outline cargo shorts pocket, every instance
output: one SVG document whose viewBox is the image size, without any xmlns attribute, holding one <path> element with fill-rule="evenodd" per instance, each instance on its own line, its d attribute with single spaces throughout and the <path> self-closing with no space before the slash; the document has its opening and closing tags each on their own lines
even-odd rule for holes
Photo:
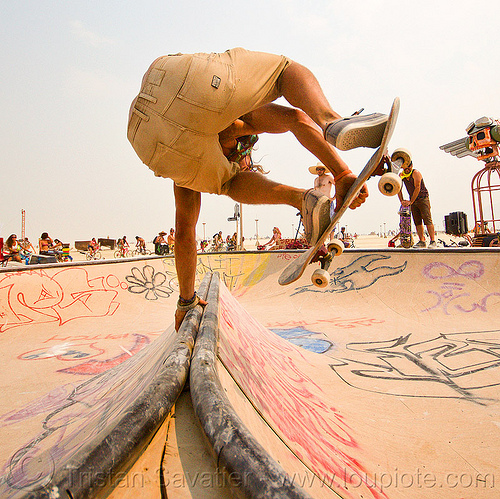
<svg viewBox="0 0 500 499">
<path fill-rule="evenodd" d="M 198 172 L 201 163 L 200 159 L 196 157 L 168 146 L 161 142 L 158 142 L 153 155 L 148 166 L 153 171 L 156 176 L 164 177 L 172 179 L 177 185 L 182 186 L 188 185 L 196 176 Z"/>
<path fill-rule="evenodd" d="M 217 54 L 210 54 L 208 55 L 194 55 L 192 61 L 190 69 L 185 82 L 178 94 L 178 98 L 199 107 L 216 112 L 221 112 L 226 109 L 230 102 L 235 88 L 235 80 L 233 67 L 220 61 Z"/>
</svg>

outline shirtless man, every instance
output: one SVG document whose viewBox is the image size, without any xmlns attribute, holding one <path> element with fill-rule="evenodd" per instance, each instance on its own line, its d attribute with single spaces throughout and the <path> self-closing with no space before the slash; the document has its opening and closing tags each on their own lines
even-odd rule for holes
<svg viewBox="0 0 500 499">
<path fill-rule="evenodd" d="M 154 238 L 153 242 L 155 247 L 155 254 L 160 255 L 164 255 L 168 254 L 169 250 L 168 244 L 167 243 L 164 238 L 164 237 L 167 233 L 165 231 L 162 231 Z"/>
<path fill-rule="evenodd" d="M 335 177 L 337 207 L 356 178 L 332 146 L 344 150 L 360 147 L 379 147 L 388 116 L 380 114 L 344 118 L 332 109 L 315 77 L 307 68 L 283 56 L 235 48 L 222 53 L 179 54 L 161 57 L 154 61 L 143 78 L 140 91 L 130 108 L 127 136 L 141 160 L 158 176 L 173 179 L 176 208 L 176 267 L 180 292 L 174 325 L 178 329 L 187 311 L 201 303 L 195 292 L 197 255 L 196 226 L 200 212 L 202 192 L 224 194 L 239 202 L 249 204 L 286 204 L 302 212 L 306 235 L 311 244 L 315 242 L 329 223 L 330 199 L 313 189 L 307 191 L 271 181 L 260 173 L 243 169 L 241 163 L 245 158 L 232 159 L 230 143 L 237 143 L 240 138 L 261 133 L 281 133 L 292 131 L 301 144 L 317 157 Z M 357 208 L 366 200 L 368 192 L 365 185 L 350 207 Z M 292 108 L 271 103 L 281 96 L 285 97 Z"/>
<path fill-rule="evenodd" d="M 172 227 L 167 238 L 167 243 L 171 252 L 175 251 L 174 250 L 175 242 L 175 231 Z"/>
<path fill-rule="evenodd" d="M 326 167 L 322 163 L 318 163 L 316 166 L 309 167 L 309 171 L 313 174 L 317 175 L 314 181 L 314 188 L 319 191 L 327 197 L 331 198 L 331 189 L 335 184 L 334 179 L 332 175 L 326 172 Z"/>
<path fill-rule="evenodd" d="M 146 252 L 146 245 L 145 241 L 142 237 L 138 236 L 135 236 L 136 242 L 136 248 L 141 254 L 145 254 Z"/>
</svg>

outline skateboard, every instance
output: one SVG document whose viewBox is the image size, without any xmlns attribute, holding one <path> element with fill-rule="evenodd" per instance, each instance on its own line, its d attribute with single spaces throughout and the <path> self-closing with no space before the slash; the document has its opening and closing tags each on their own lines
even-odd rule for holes
<svg viewBox="0 0 500 499">
<path fill-rule="evenodd" d="M 411 219 L 411 215 L 410 208 L 401 206 L 399 211 L 400 219 L 399 227 L 400 231 L 400 243 L 402 247 L 407 248 L 411 248 L 413 244 L 412 243 Z"/>
<path fill-rule="evenodd" d="M 384 158 L 387 154 L 387 147 L 395 128 L 400 106 L 399 98 L 396 98 L 392 105 L 387 124 L 380 146 L 375 152 L 350 188 L 341 207 L 337 211 L 332 214 L 330 225 L 326 229 L 313 247 L 310 248 L 287 266 L 282 272 L 278 280 L 280 285 L 287 285 L 293 283 L 301 277 L 309 263 L 312 263 L 313 259 L 318 256 L 318 252 L 324 247 L 324 243 L 349 206 L 358 195 L 365 182 L 372 176 L 376 174 L 380 174 L 383 168 Z M 320 262 L 322 268 L 314 272 L 312 278 L 313 284 L 320 287 L 326 286 L 330 277 L 327 271 L 334 257 L 342 252 L 343 246 L 342 242 L 332 241 L 326 249 L 326 255 L 321 255 L 317 258 Z M 397 194 L 398 191 L 392 192 L 397 189 L 392 189 L 390 195 Z"/>
</svg>

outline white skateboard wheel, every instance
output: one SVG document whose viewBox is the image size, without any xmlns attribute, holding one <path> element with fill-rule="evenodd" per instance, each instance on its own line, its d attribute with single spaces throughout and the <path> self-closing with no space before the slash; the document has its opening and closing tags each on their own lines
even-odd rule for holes
<svg viewBox="0 0 500 499">
<path fill-rule="evenodd" d="M 412 158 L 411 153 L 406 149 L 402 148 L 398 148 L 392 153 L 391 157 L 391 161 L 395 162 L 399 159 L 403 159 L 403 164 L 401 165 L 403 168 L 407 166 L 412 162 Z"/>
<path fill-rule="evenodd" d="M 381 193 L 387 196 L 392 196 L 396 195 L 400 192 L 402 185 L 402 181 L 400 177 L 396 173 L 389 172 L 382 175 L 378 183 L 378 187 Z"/>
<path fill-rule="evenodd" d="M 333 253 L 334 256 L 338 256 L 342 254 L 345 247 L 342 241 L 338 239 L 332 239 L 327 246 L 327 251 Z"/>
<path fill-rule="evenodd" d="M 322 288 L 326 287 L 329 283 L 330 279 L 330 275 L 326 270 L 322 269 L 318 269 L 313 272 L 313 273 L 311 277 L 311 280 L 313 284 L 317 287 Z"/>
</svg>

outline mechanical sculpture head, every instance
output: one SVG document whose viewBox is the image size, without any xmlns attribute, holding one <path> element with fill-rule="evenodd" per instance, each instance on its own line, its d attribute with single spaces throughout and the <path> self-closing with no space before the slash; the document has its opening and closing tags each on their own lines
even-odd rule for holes
<svg viewBox="0 0 500 499">
<path fill-rule="evenodd" d="M 500 161 L 500 155 L 499 147 L 500 139 L 500 121 L 494 119 L 489 117 L 481 117 L 470 124 L 466 129 L 468 136 L 450 143 L 440 146 L 442 150 L 460 158 L 470 155 L 487 163 L 493 161 Z"/>
</svg>

